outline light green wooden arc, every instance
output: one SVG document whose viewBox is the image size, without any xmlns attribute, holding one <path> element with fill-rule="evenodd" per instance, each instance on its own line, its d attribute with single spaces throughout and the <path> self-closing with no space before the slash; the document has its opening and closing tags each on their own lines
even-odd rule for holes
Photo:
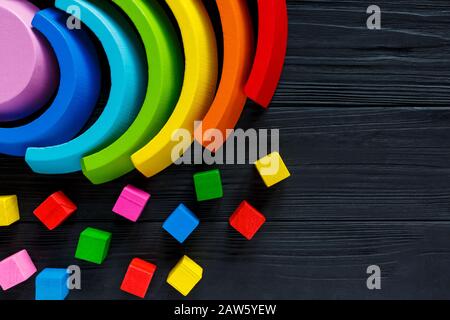
<svg viewBox="0 0 450 320">
<path fill-rule="evenodd" d="M 135 120 L 124 134 L 117 140 L 102 150 L 83 158 L 81 164 L 84 175 L 94 184 L 104 183 L 120 177 L 134 169 L 130 156 L 141 148 L 157 134 L 169 118 L 178 99 L 181 89 L 184 70 L 182 49 L 173 25 L 161 6 L 154 0 L 113 0 L 129 17 L 134 24 L 142 39 L 146 52 L 148 64 L 148 84 L 146 96 L 142 107 Z"/>
</svg>

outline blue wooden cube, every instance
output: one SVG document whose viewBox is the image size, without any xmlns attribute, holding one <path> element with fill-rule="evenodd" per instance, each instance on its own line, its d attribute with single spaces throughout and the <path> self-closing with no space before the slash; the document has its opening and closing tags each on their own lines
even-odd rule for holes
<svg viewBox="0 0 450 320">
<path fill-rule="evenodd" d="M 196 229 L 199 224 L 199 220 L 184 204 L 180 204 L 166 220 L 163 225 L 163 229 L 164 229 L 170 234 L 178 241 L 182 243 L 186 240 L 191 233 Z"/>
<path fill-rule="evenodd" d="M 36 277 L 35 284 L 35 300 L 63 300 L 68 296 L 69 290 L 67 282 L 69 276 L 66 269 L 46 268 Z"/>
</svg>

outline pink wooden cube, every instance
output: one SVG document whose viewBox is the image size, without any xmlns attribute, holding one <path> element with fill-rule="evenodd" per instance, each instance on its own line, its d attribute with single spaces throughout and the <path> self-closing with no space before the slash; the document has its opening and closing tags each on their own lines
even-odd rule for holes
<svg viewBox="0 0 450 320">
<path fill-rule="evenodd" d="M 1 261 L 0 262 L 0 287 L 5 291 L 27 280 L 37 271 L 35 266 L 26 250 L 23 250 Z"/>
<path fill-rule="evenodd" d="M 131 185 L 129 185 L 124 188 L 115 205 L 112 211 L 131 221 L 136 222 L 140 216 L 150 197 L 150 194 L 146 192 Z"/>
</svg>

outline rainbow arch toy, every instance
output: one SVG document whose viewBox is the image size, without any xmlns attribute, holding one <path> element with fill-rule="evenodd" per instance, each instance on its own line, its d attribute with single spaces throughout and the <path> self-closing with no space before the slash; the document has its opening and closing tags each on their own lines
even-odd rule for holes
<svg viewBox="0 0 450 320">
<path fill-rule="evenodd" d="M 258 34 L 254 34 L 250 12 L 246 0 L 216 0 L 223 32 L 223 67 L 220 75 L 216 38 L 212 22 L 201 0 L 167 0 L 165 9 L 155 0 L 122 0 L 102 1 L 80 0 L 56 0 L 54 8 L 40 10 L 27 0 L 12 0 L 0 3 L 0 45 L 3 49 L 0 58 L 0 153 L 23 157 L 34 172 L 45 174 L 61 174 L 80 171 L 95 185 L 116 179 L 135 169 L 148 177 L 158 174 L 172 164 L 173 132 L 179 129 L 187 129 L 193 138 L 207 147 L 211 148 L 204 136 L 209 129 L 217 129 L 225 135 L 227 129 L 233 129 L 240 117 L 248 97 L 266 109 L 272 100 L 282 73 L 287 48 L 288 24 L 286 0 L 258 0 Z M 97 104 L 102 74 L 92 36 L 97 38 L 104 50 L 110 67 L 111 87 L 108 101 L 99 118 L 90 127 L 85 128 Z M 5 67 L 19 63 L 20 49 L 34 48 L 32 53 L 37 58 L 16 70 L 10 82 L 11 70 Z M 81 30 L 69 28 L 67 21 L 72 7 L 80 8 Z M 194 120 L 203 122 L 202 128 L 193 129 Z M 168 18 L 169 9 L 176 20 Z M 20 124 L 8 122 L 20 119 Z M 213 152 L 222 145 L 214 145 Z M 177 28 L 182 36 L 179 40 Z M 37 116 L 26 118 L 38 112 Z"/>
</svg>

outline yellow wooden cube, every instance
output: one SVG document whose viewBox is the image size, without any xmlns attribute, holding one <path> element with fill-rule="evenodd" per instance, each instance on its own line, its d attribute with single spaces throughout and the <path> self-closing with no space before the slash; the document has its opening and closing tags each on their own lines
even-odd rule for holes
<svg viewBox="0 0 450 320">
<path fill-rule="evenodd" d="M 183 295 L 187 296 L 189 293 L 202 278 L 203 270 L 201 266 L 200 266 L 187 256 L 184 256 L 170 272 L 167 279 L 167 283 L 168 283 Z"/>
<path fill-rule="evenodd" d="M 274 152 L 262 158 L 255 162 L 255 165 L 264 182 L 267 187 L 270 187 L 276 184 L 289 177 L 290 173 L 287 168 L 278 152 Z"/>
<path fill-rule="evenodd" d="M 0 226 L 8 226 L 12 224 L 20 219 L 18 204 L 17 197 L 16 195 L 9 195 L 7 196 L 0 196 Z"/>
</svg>

